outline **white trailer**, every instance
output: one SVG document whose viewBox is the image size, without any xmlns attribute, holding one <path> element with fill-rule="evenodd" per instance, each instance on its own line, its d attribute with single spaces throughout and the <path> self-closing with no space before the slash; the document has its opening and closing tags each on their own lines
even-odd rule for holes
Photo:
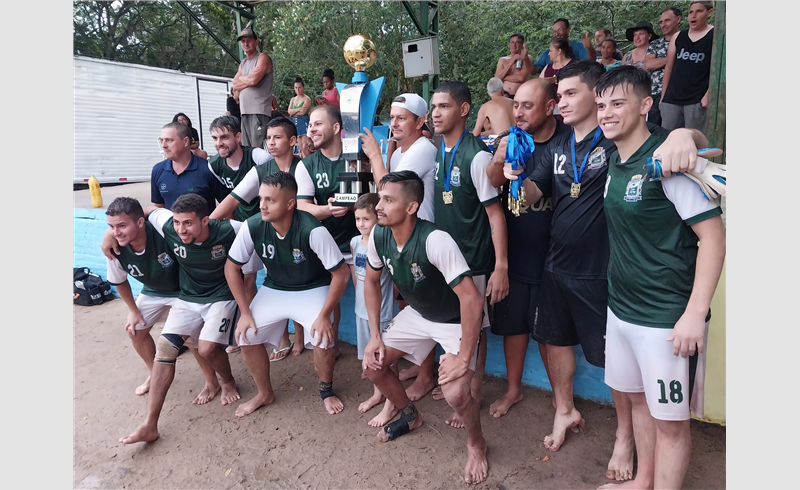
<svg viewBox="0 0 800 490">
<path fill-rule="evenodd" d="M 74 56 L 74 184 L 85 184 L 92 174 L 102 183 L 141 182 L 150 181 L 152 166 L 164 159 L 157 142 L 162 126 L 170 122 L 175 114 L 182 112 L 188 116 L 200 136 L 200 146 L 210 157 L 216 154 L 208 127 L 213 119 L 226 113 L 226 97 L 233 79 L 201 74 L 183 72 L 140 65 Z"/>
</svg>

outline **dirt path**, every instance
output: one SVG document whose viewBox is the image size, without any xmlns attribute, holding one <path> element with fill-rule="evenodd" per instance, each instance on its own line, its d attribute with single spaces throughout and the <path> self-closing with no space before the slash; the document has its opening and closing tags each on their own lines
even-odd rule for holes
<svg viewBox="0 0 800 490">
<path fill-rule="evenodd" d="M 361 381 L 355 346 L 343 343 L 335 374 L 335 388 L 346 409 L 335 417 L 323 412 L 310 351 L 272 364 L 272 378 L 277 401 L 240 420 L 234 416 L 235 405 L 222 407 L 218 398 L 201 407 L 190 403 L 202 385 L 202 376 L 190 353 L 179 357 L 175 380 L 168 395 L 161 418 L 160 437 L 155 443 L 124 446 L 116 442 L 144 420 L 147 396 L 137 397 L 132 391 L 144 378 L 145 368 L 121 327 L 128 311 L 120 299 L 95 307 L 74 307 L 74 488 L 275 488 L 349 488 L 466 488 L 461 475 L 466 459 L 465 432 L 443 424 L 451 412 L 445 402 L 426 397 L 416 404 L 426 421 L 422 428 L 386 445 L 373 441 L 377 430 L 365 425 L 378 412 L 358 413 L 357 404 L 373 393 L 369 381 Z M 488 377 L 484 385 L 481 418 L 489 449 L 489 479 L 476 489 L 593 489 L 607 481 L 603 475 L 613 446 L 615 423 L 613 408 L 578 399 L 576 405 L 586 419 L 586 430 L 578 435 L 569 433 L 562 449 L 552 454 L 540 442 L 552 427 L 551 393 L 526 387 L 525 399 L 499 420 L 488 414 L 489 404 L 503 394 L 506 380 Z M 684 489 L 725 489 L 726 436 L 724 427 L 692 421 L 693 454 Z M 243 400 L 252 397 L 256 390 L 240 353 L 231 355 L 231 363 Z M 163 324 L 157 324 L 152 333 L 158 334 Z"/>
</svg>

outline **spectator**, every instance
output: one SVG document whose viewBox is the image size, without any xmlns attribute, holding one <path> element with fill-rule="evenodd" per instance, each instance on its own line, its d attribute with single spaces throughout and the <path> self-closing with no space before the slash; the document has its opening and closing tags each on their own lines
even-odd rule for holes
<svg viewBox="0 0 800 490">
<path fill-rule="evenodd" d="M 644 66 L 651 74 L 651 95 L 653 99 L 653 104 L 648 115 L 648 121 L 654 124 L 661 125 L 662 119 L 659 107 L 662 95 L 662 90 L 664 71 L 667 61 L 667 56 L 670 40 L 679 30 L 680 23 L 682 19 L 682 12 L 676 7 L 671 7 L 663 11 L 660 18 L 660 27 L 663 37 L 653 41 L 649 44 Z"/>
<path fill-rule="evenodd" d="M 226 106 L 227 110 L 226 115 L 235 116 L 233 117 L 241 118 L 241 115 L 239 103 L 239 91 L 231 89 L 226 101 Z"/>
<path fill-rule="evenodd" d="M 190 129 L 191 137 L 191 143 L 190 148 L 192 153 L 203 159 L 208 159 L 207 151 L 206 152 L 200 148 L 200 138 L 198 132 L 193 126 L 189 118 L 183 113 L 178 113 L 173 118 L 172 122 L 186 125 Z"/>
<path fill-rule="evenodd" d="M 509 43 L 510 55 L 499 58 L 494 76 L 502 81 L 503 89 L 503 93 L 506 97 L 513 98 L 517 88 L 535 73 L 532 60 L 524 43 L 524 36 L 518 32 L 511 35 Z"/>
<path fill-rule="evenodd" d="M 308 111 L 310 110 L 312 102 L 309 96 L 304 93 L 305 88 L 304 83 L 301 77 L 297 77 L 294 82 L 294 89 L 296 96 L 291 99 L 288 109 L 288 114 L 295 125 L 297 130 L 298 144 L 301 153 L 301 157 L 307 157 L 309 153 L 305 150 L 308 143 L 308 138 L 307 133 L 309 120 Z"/>
<path fill-rule="evenodd" d="M 596 56 L 596 61 L 599 63 L 602 57 L 601 52 L 602 45 L 605 40 L 612 38 L 612 32 L 607 28 L 601 28 L 596 31 L 594 36 Z M 622 53 L 619 49 L 615 49 L 612 59 L 620 61 L 623 57 Z"/>
<path fill-rule="evenodd" d="M 552 61 L 546 65 L 540 76 L 542 78 L 547 78 L 556 77 L 559 71 L 564 67 L 573 62 L 575 58 L 575 54 L 571 45 L 570 42 L 565 39 L 555 39 L 551 44 L 549 50 L 549 59 Z"/>
<path fill-rule="evenodd" d="M 271 112 L 274 70 L 271 58 L 267 54 L 258 52 L 258 36 L 252 28 L 245 28 L 237 39 L 240 43 L 245 55 L 233 80 L 233 89 L 241 92 L 239 97 L 241 117 L 242 145 L 262 148 L 265 142 L 267 124 L 271 118 Z"/>
<path fill-rule="evenodd" d="M 626 29 L 626 38 L 634 43 L 635 48 L 624 55 L 622 62 L 623 65 L 629 65 L 644 69 L 644 63 L 648 47 L 650 42 L 659 38 L 654 31 L 651 23 L 647 21 L 640 21 L 633 27 Z"/>
<path fill-rule="evenodd" d="M 621 65 L 621 61 L 614 58 L 614 54 L 619 51 L 617 48 L 617 44 L 615 40 L 610 38 L 603 41 L 601 45 L 601 57 L 598 61 L 605 67 L 606 71 Z"/>
<path fill-rule="evenodd" d="M 713 3 L 709 1 L 692 1 L 689 8 L 689 28 L 681 31 L 670 40 L 663 80 L 663 95 L 660 108 L 663 120 L 663 128 L 670 130 L 683 127 L 705 131 L 713 38 L 713 27 L 707 23 L 713 12 Z"/>
<path fill-rule="evenodd" d="M 596 59 L 596 52 L 588 33 L 587 31 L 581 41 L 569 41 L 570 24 L 567 19 L 561 18 L 556 20 L 552 27 L 552 37 L 554 41 L 560 39 L 566 40 L 572 48 L 574 54 L 573 58 L 577 60 Z M 549 56 L 549 49 L 546 49 L 534 64 L 534 75 L 543 69 L 552 61 Z"/>
<path fill-rule="evenodd" d="M 473 136 L 488 136 L 491 134 L 498 134 L 514 125 L 513 110 L 513 100 L 506 98 L 503 94 L 503 81 L 496 77 L 490 79 L 487 85 L 487 91 L 491 99 L 481 106 L 478 113 L 475 126 L 472 132 Z M 489 131 L 483 130 L 487 121 L 489 124 Z"/>
<path fill-rule="evenodd" d="M 338 90 L 335 85 L 334 72 L 332 69 L 326 69 L 323 73 L 322 81 L 325 88 L 322 93 L 322 97 L 315 97 L 317 105 L 325 105 L 332 106 L 339 110 L 340 99 Z"/>
</svg>

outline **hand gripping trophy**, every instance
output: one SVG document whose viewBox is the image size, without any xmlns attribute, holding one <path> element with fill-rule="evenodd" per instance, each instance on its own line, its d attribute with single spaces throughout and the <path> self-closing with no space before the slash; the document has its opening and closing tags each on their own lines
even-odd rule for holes
<svg viewBox="0 0 800 490">
<path fill-rule="evenodd" d="M 375 43 L 368 35 L 360 33 L 349 37 L 343 47 L 345 61 L 355 70 L 351 83 L 347 85 L 336 83 L 340 93 L 340 109 L 343 125 L 344 135 L 342 139 L 342 159 L 346 162 L 344 172 L 339 174 L 339 192 L 334 195 L 334 206 L 353 206 L 360 195 L 369 192 L 369 184 L 373 179 L 372 172 L 362 172 L 362 161 L 369 161 L 361 149 L 359 135 L 363 127 L 372 130 L 379 100 L 385 81 L 385 76 L 371 81 L 367 78 L 366 69 L 375 63 L 378 55 Z"/>
</svg>

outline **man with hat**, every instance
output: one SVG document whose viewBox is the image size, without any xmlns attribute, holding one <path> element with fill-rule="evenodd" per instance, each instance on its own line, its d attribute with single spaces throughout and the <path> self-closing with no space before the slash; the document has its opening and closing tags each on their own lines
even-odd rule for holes
<svg viewBox="0 0 800 490">
<path fill-rule="evenodd" d="M 624 55 L 621 65 L 629 65 L 644 69 L 644 64 L 648 47 L 650 42 L 659 38 L 660 36 L 656 35 L 650 22 L 646 21 L 640 21 L 634 26 L 626 29 L 626 38 L 630 41 L 634 43 L 635 48 Z"/>
<path fill-rule="evenodd" d="M 271 58 L 267 54 L 258 52 L 258 42 L 257 34 L 250 26 L 241 31 L 238 40 L 246 56 L 241 62 L 232 84 L 232 91 L 239 91 L 239 101 L 241 116 L 242 145 L 252 147 L 263 147 L 266 137 L 266 126 L 271 118 L 273 81 L 274 72 Z"/>
</svg>

